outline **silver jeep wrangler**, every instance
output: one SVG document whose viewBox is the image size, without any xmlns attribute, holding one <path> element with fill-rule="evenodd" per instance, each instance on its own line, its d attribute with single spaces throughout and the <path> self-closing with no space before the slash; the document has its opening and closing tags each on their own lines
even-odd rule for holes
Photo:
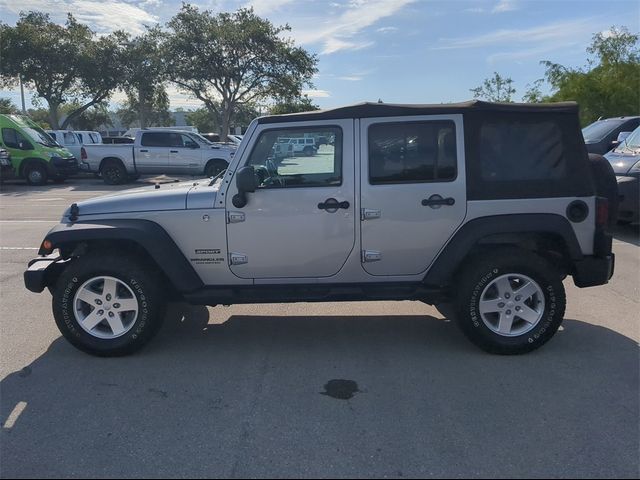
<svg viewBox="0 0 640 480">
<path fill-rule="evenodd" d="M 617 199 L 616 191 L 598 186 L 610 181 L 595 174 L 581 134 L 576 103 L 537 105 L 494 104 L 475 101 L 461 104 L 423 105 L 361 104 L 324 111 L 262 117 L 254 120 L 227 170 L 215 178 L 135 189 L 74 204 L 64 213 L 61 223 L 48 233 L 25 275 L 26 288 L 37 293 L 48 287 L 53 296 L 53 314 L 60 331 L 76 348 L 99 356 L 127 355 L 141 348 L 160 328 L 168 298 L 204 305 L 270 302 L 314 302 L 366 300 L 417 300 L 432 304 L 458 323 L 470 340 L 488 352 L 519 355 L 545 344 L 559 328 L 566 307 L 563 280 L 570 275 L 579 288 L 605 284 L 612 277 L 614 261 L 607 213 Z M 312 157 L 299 152 L 279 158 L 275 150 L 282 139 L 334 138 L 334 142 L 320 144 Z"/>
</svg>

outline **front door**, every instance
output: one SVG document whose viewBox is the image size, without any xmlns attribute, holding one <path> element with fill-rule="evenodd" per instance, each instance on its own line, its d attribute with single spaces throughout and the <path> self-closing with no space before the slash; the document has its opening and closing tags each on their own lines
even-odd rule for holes
<svg viewBox="0 0 640 480">
<path fill-rule="evenodd" d="M 383 276 L 420 274 L 426 270 L 440 250 L 463 221 L 466 213 L 466 197 L 462 117 L 458 115 L 362 119 L 361 124 L 361 227 L 363 268 L 370 274 Z"/>
<path fill-rule="evenodd" d="M 354 155 L 353 120 L 338 120 L 329 122 L 304 122 L 273 126 L 259 125 L 254 135 L 248 160 L 239 166 L 252 165 L 261 184 L 255 192 L 247 194 L 248 202 L 243 208 L 233 207 L 232 197 L 237 191 L 234 184 L 230 187 L 226 202 L 228 218 L 227 226 L 230 267 L 234 274 L 242 278 L 277 278 L 326 277 L 336 274 L 343 266 L 354 247 L 357 214 L 354 210 Z M 335 136 L 334 145 L 324 145 L 312 155 L 281 148 L 285 138 L 302 138 L 306 136 Z"/>
</svg>

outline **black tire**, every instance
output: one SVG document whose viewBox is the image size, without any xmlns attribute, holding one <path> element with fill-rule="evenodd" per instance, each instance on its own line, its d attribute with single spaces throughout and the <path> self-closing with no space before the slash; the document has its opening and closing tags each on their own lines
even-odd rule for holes
<svg viewBox="0 0 640 480">
<path fill-rule="evenodd" d="M 561 275 L 547 260 L 531 252 L 508 247 L 488 253 L 474 260 L 455 278 L 458 286 L 456 308 L 457 322 L 465 335 L 477 346 L 490 353 L 509 355 L 527 353 L 544 345 L 555 333 L 561 325 L 565 310 L 566 298 Z M 486 325 L 480 313 L 479 304 L 482 294 L 492 281 L 506 274 L 524 275 L 535 281 L 541 289 L 544 299 L 544 307 L 541 318 L 530 331 L 516 336 L 505 336 L 494 331 Z"/>
<path fill-rule="evenodd" d="M 309 157 L 314 155 L 315 151 L 312 147 L 306 147 L 303 149 L 303 153 L 307 156 Z"/>
<path fill-rule="evenodd" d="M 116 160 L 106 160 L 100 169 L 100 173 L 105 183 L 111 185 L 117 185 L 124 184 L 128 179 L 128 175 L 126 170 L 124 166 L 120 161 Z"/>
<path fill-rule="evenodd" d="M 163 292 L 155 269 L 140 262 L 132 257 L 113 252 L 99 253 L 95 252 L 76 259 L 62 272 L 53 288 L 52 307 L 56 323 L 63 336 L 76 348 L 92 355 L 108 357 L 128 355 L 140 350 L 159 330 L 164 319 L 165 305 Z M 81 326 L 75 314 L 74 297 L 79 288 L 89 279 L 101 276 L 114 277 L 129 287 L 138 302 L 138 314 L 126 333 L 119 337 L 107 339 L 99 338 L 89 333 Z"/>
<path fill-rule="evenodd" d="M 66 181 L 66 177 L 55 177 L 53 180 L 54 183 L 58 184 L 62 184 Z"/>
<path fill-rule="evenodd" d="M 224 170 L 228 167 L 228 163 L 223 160 L 212 160 L 207 163 L 204 173 L 206 177 L 214 177 Z"/>
<path fill-rule="evenodd" d="M 23 174 L 26 180 L 29 185 L 39 186 L 46 185 L 49 177 L 46 167 L 40 163 L 29 163 L 25 168 Z"/>
</svg>

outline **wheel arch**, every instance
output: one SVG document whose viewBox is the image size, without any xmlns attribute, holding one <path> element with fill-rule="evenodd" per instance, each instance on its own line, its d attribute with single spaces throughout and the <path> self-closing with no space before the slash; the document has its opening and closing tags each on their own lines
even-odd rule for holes
<svg viewBox="0 0 640 480">
<path fill-rule="evenodd" d="M 158 224 L 149 220 L 124 219 L 111 221 L 81 222 L 58 225 L 47 234 L 45 240 L 51 241 L 51 249 L 40 248 L 39 255 L 45 255 L 58 248 L 63 258 L 72 258 L 79 257 L 88 252 L 102 249 L 122 251 L 149 263 L 164 275 L 163 281 L 167 282 L 180 294 L 198 289 L 203 286 L 203 282 L 185 256 L 165 230 Z M 48 282 L 54 282 L 56 278 L 50 278 Z"/>
<path fill-rule="evenodd" d="M 461 227 L 440 253 L 426 274 L 423 281 L 428 285 L 447 286 L 462 267 L 475 257 L 496 249 L 507 246 L 533 252 L 545 258 L 557 267 L 565 275 L 573 273 L 575 262 L 583 258 L 582 250 L 574 231 L 566 217 L 555 214 L 513 214 L 477 218 L 468 222 Z"/>
<path fill-rule="evenodd" d="M 30 165 L 35 164 L 40 164 L 49 172 L 50 168 L 48 162 L 41 158 L 37 157 L 27 157 L 22 159 L 19 166 L 18 172 L 20 177 L 24 177 L 24 172 L 26 168 Z"/>
<path fill-rule="evenodd" d="M 100 172 L 105 164 L 112 161 L 114 162 L 118 162 L 127 170 L 124 162 L 121 158 L 113 156 L 107 156 L 109 157 L 104 157 L 100 162 L 98 169 L 99 173 Z"/>
<path fill-rule="evenodd" d="M 223 158 L 218 157 L 214 157 L 206 161 L 204 169 L 204 172 L 206 172 L 209 166 L 216 163 L 221 162 L 225 164 L 228 168 L 229 162 L 229 161 Z"/>
</svg>

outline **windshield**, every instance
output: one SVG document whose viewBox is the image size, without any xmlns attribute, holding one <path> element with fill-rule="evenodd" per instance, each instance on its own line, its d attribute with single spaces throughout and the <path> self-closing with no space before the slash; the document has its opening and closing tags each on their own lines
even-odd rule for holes
<svg viewBox="0 0 640 480">
<path fill-rule="evenodd" d="M 22 128 L 26 134 L 34 141 L 48 147 L 60 147 L 60 145 L 50 136 L 45 132 L 37 126 L 29 127 L 26 126 Z"/>
<path fill-rule="evenodd" d="M 622 124 L 624 120 L 619 119 L 617 120 L 601 120 L 597 121 L 582 129 L 582 131 L 585 142 L 597 142 L 601 140 L 609 133 L 614 129 Z"/>
<path fill-rule="evenodd" d="M 189 137 L 190 136 L 196 140 L 199 143 L 206 145 L 211 145 L 214 143 L 212 142 L 211 142 L 202 136 L 198 134 L 194 133 L 189 133 Z"/>
<path fill-rule="evenodd" d="M 640 150 L 640 127 L 634 130 L 614 151 L 636 151 Z"/>
</svg>

